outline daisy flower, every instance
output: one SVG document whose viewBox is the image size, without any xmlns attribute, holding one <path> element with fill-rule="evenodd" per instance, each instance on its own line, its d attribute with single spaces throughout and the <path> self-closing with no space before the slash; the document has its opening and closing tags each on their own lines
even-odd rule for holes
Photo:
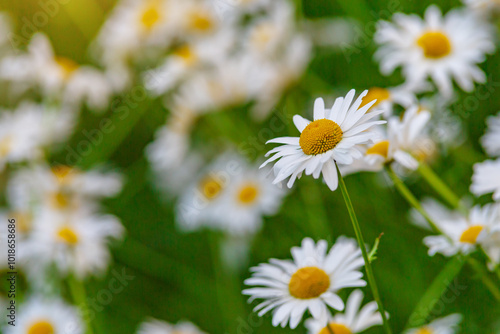
<svg viewBox="0 0 500 334">
<path fill-rule="evenodd" d="M 500 158 L 495 160 L 487 160 L 481 163 L 476 163 L 473 168 L 474 172 L 472 178 L 472 183 L 470 189 L 472 193 L 478 196 L 490 193 L 493 193 L 493 199 L 496 201 L 500 201 Z"/>
<path fill-rule="evenodd" d="M 482 207 L 476 206 L 471 209 L 468 216 L 459 215 L 458 213 L 444 209 L 439 209 L 440 206 L 426 207 L 432 210 L 429 212 L 435 223 L 443 233 L 443 235 L 434 235 L 425 237 L 423 241 L 425 245 L 429 248 L 428 252 L 430 256 L 440 253 L 448 257 L 458 253 L 467 254 L 475 250 L 477 245 L 481 245 L 490 242 L 491 239 L 497 236 L 500 229 L 500 218 L 498 205 L 488 204 Z"/>
<path fill-rule="evenodd" d="M 353 163 L 354 159 L 362 157 L 362 153 L 357 145 L 370 143 L 376 135 L 370 128 L 377 124 L 382 124 L 386 121 L 372 121 L 377 116 L 384 111 L 380 110 L 367 112 L 376 101 L 371 102 L 360 108 L 363 99 L 367 92 L 363 92 L 353 104 L 352 102 L 356 91 L 352 90 L 343 98 L 337 98 L 331 109 L 325 109 L 324 101 L 320 98 L 316 99 L 314 106 L 314 118 L 312 122 L 298 115 L 294 116 L 293 120 L 296 127 L 301 132 L 300 137 L 283 137 L 270 140 L 266 143 L 274 143 L 285 144 L 270 151 L 265 155 L 275 154 L 260 167 L 279 159 L 273 167 L 275 176 L 274 184 L 289 178 L 287 186 L 291 187 L 297 178 L 304 173 L 317 179 L 322 174 L 327 185 L 333 191 L 338 187 L 338 178 L 335 164 L 348 165 Z"/>
<path fill-rule="evenodd" d="M 291 251 L 294 260 L 284 260 L 272 259 L 267 263 L 251 268 L 253 276 L 245 281 L 245 285 L 256 286 L 242 291 L 244 295 L 250 295 L 250 302 L 256 299 L 265 299 L 253 309 L 261 316 L 273 309 L 272 325 L 276 326 L 280 325 L 284 327 L 289 323 L 292 329 L 296 328 L 307 309 L 315 319 L 322 321 L 326 324 L 328 307 L 338 310 L 344 310 L 344 303 L 337 293 L 341 288 L 366 286 L 366 282 L 360 278 L 364 275 L 359 271 L 364 264 L 361 252 L 354 240 L 340 237 L 327 253 L 327 242 L 321 239 L 317 244 L 310 238 L 303 239 L 301 247 L 293 247 Z"/>
<path fill-rule="evenodd" d="M 406 109 L 413 105 L 417 104 L 417 99 L 414 93 L 405 85 L 399 85 L 401 86 L 385 88 L 379 87 L 373 87 L 369 89 L 367 95 L 363 99 L 363 101 L 360 107 L 362 107 L 374 100 L 377 101 L 372 106 L 383 110 L 383 114 L 385 118 L 392 116 L 393 110 L 394 105 L 399 105 Z"/>
<path fill-rule="evenodd" d="M 459 324 L 463 317 L 459 314 L 453 314 L 442 318 L 437 319 L 428 324 L 418 328 L 409 329 L 403 333 L 407 334 L 453 334 L 459 331 Z"/>
<path fill-rule="evenodd" d="M 381 315 L 377 312 L 377 304 L 373 301 L 367 304 L 360 309 L 361 303 L 363 299 L 363 292 L 357 288 L 351 293 L 346 302 L 345 313 L 336 313 L 334 317 L 329 317 L 328 325 L 334 334 L 354 334 L 362 332 L 373 326 L 380 325 L 383 323 Z M 330 334 L 329 329 L 320 321 L 313 319 L 307 319 L 305 324 L 309 334 Z"/>
<path fill-rule="evenodd" d="M 78 311 L 75 307 L 65 304 L 62 300 L 56 299 L 43 299 L 39 297 L 31 297 L 29 300 L 19 306 L 19 314 L 15 326 L 6 325 L 3 329 L 3 333 L 8 334 L 43 333 L 66 334 L 81 334 L 84 332 L 83 327 L 83 322 L 78 313 Z"/>
<path fill-rule="evenodd" d="M 500 9 L 500 5 L 498 1 L 494 0 L 463 0 L 463 2 L 468 8 L 469 9 L 478 14 L 481 16 L 490 16 L 493 14 L 498 14 L 498 13 Z"/>
<path fill-rule="evenodd" d="M 140 334 L 205 334 L 205 332 L 201 331 L 198 327 L 191 323 L 186 321 L 180 322 L 174 325 L 166 322 L 154 319 L 150 319 L 142 323 L 139 327 L 137 333 Z"/>
<path fill-rule="evenodd" d="M 437 86 L 441 94 L 446 98 L 450 98 L 453 92 L 452 77 L 462 89 L 470 93 L 474 88 L 474 82 L 485 83 L 486 76 L 477 65 L 485 60 L 485 54 L 491 54 L 495 49 L 491 27 L 467 11 L 459 9 L 451 10 L 444 18 L 438 6 L 432 5 L 426 10 L 424 21 L 415 15 L 407 15 L 398 13 L 393 16 L 394 24 L 383 20 L 379 23 L 374 39 L 380 46 L 374 57 L 380 61 L 381 72 L 385 75 L 392 73 L 397 67 L 401 66 L 408 84 L 418 84 L 430 77 Z"/>
<path fill-rule="evenodd" d="M 496 116 L 492 116 L 488 117 L 487 122 L 487 130 L 485 134 L 481 139 L 482 145 L 487 153 L 491 156 L 500 156 L 500 112 Z"/>
</svg>

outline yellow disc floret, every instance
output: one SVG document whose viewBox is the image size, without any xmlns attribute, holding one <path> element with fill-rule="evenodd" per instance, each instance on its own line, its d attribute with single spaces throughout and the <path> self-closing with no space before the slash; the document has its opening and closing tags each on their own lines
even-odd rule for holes
<svg viewBox="0 0 500 334">
<path fill-rule="evenodd" d="M 254 203 L 257 198 L 259 193 L 259 189 L 256 185 L 252 183 L 248 183 L 241 187 L 238 193 L 238 199 L 240 203 L 247 205 Z"/>
<path fill-rule="evenodd" d="M 153 0 L 151 0 L 144 8 L 142 12 L 140 17 L 140 21 L 142 25 L 146 30 L 150 30 L 159 23 L 162 17 L 161 12 L 161 5 L 159 1 Z"/>
<path fill-rule="evenodd" d="M 428 31 L 418 38 L 417 43 L 422 49 L 425 57 L 433 59 L 438 59 L 448 55 L 451 51 L 451 44 L 448 38 L 444 33 L 437 31 Z"/>
<path fill-rule="evenodd" d="M 330 285 L 330 279 L 328 275 L 322 269 L 315 267 L 303 267 L 296 271 L 292 276 L 289 283 L 289 291 L 292 296 L 296 298 L 303 299 L 309 299 L 318 297 L 322 294 L 327 291 Z"/>
<path fill-rule="evenodd" d="M 54 334 L 55 330 L 53 326 L 50 322 L 46 321 L 40 321 L 33 323 L 28 329 L 27 334 Z"/>
<path fill-rule="evenodd" d="M 383 156 L 385 158 L 389 157 L 388 156 L 389 145 L 389 141 L 385 140 L 377 143 L 368 149 L 366 152 L 367 155 L 371 154 L 375 154 Z"/>
<path fill-rule="evenodd" d="M 214 25 L 213 18 L 205 13 L 200 11 L 193 11 L 190 16 L 190 28 L 196 31 L 203 32 L 211 31 Z"/>
<path fill-rule="evenodd" d="M 328 326 L 330 327 L 330 331 L 326 326 L 318 333 L 321 334 L 350 334 L 352 333 L 350 329 L 349 328 L 342 324 L 334 323 L 330 323 Z"/>
<path fill-rule="evenodd" d="M 78 243 L 78 237 L 76 233 L 69 227 L 63 227 L 58 231 L 57 235 L 59 239 L 65 243 L 70 245 L 74 245 Z"/>
<path fill-rule="evenodd" d="M 377 105 L 382 102 L 389 99 L 390 97 L 390 92 L 388 89 L 377 87 L 373 87 L 368 90 L 368 91 L 367 95 L 363 97 L 362 102 L 360 106 L 360 108 L 366 105 L 374 100 L 376 100 L 376 101 L 372 107 Z"/>
<path fill-rule="evenodd" d="M 336 146 L 341 140 L 343 135 L 343 131 L 337 123 L 327 119 L 319 119 L 307 125 L 300 135 L 299 143 L 304 153 L 308 155 L 316 155 L 324 153 L 336 147 Z"/>
<path fill-rule="evenodd" d="M 201 182 L 199 188 L 204 197 L 210 200 L 214 199 L 219 195 L 223 188 L 223 184 L 218 180 L 214 177 L 210 176 L 206 176 Z"/>
<path fill-rule="evenodd" d="M 460 238 L 460 242 L 466 243 L 475 244 L 479 235 L 483 229 L 484 227 L 480 225 L 475 225 L 468 228 L 468 229 L 463 232 Z"/>
<path fill-rule="evenodd" d="M 434 333 L 434 331 L 427 327 L 423 327 L 419 329 L 416 333 L 417 334 L 432 334 Z"/>
</svg>

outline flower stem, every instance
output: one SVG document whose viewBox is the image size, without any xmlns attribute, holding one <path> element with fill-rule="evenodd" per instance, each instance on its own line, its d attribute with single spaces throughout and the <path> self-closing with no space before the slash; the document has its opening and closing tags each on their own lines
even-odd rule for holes
<svg viewBox="0 0 500 334">
<path fill-rule="evenodd" d="M 460 207 L 460 199 L 442 180 L 427 164 L 421 162 L 417 170 L 420 174 L 435 191 L 451 206 L 456 209 Z"/>
<path fill-rule="evenodd" d="M 359 246 L 360 247 L 365 264 L 365 268 L 369 284 L 374 298 L 377 303 L 379 311 L 381 315 L 383 322 L 383 326 L 387 334 L 392 334 L 392 331 L 389 325 L 385 310 L 381 300 L 380 296 L 376 282 L 366 248 L 358 221 L 343 178 L 337 165 L 336 164 L 340 188 L 352 223 Z"/>
<path fill-rule="evenodd" d="M 409 204 L 417 210 L 428 222 L 434 231 L 434 232 L 445 235 L 440 229 L 434 222 L 433 220 L 423 208 L 418 200 L 403 182 L 392 169 L 390 166 L 386 165 L 385 168 L 389 176 L 392 180 L 396 188 L 399 192 L 406 200 Z"/>
<path fill-rule="evenodd" d="M 483 283 L 488 289 L 493 296 L 494 296 L 497 301 L 500 301 L 500 290 L 488 275 L 488 272 L 484 269 L 483 265 L 473 258 L 469 256 L 467 260 L 469 264 L 478 274 L 480 276 Z"/>
<path fill-rule="evenodd" d="M 78 279 L 72 275 L 69 275 L 67 280 L 68 286 L 74 302 L 81 310 L 86 325 L 86 329 L 85 334 L 93 334 L 92 324 L 89 316 L 90 312 L 87 300 L 85 288 L 82 281 Z"/>
</svg>

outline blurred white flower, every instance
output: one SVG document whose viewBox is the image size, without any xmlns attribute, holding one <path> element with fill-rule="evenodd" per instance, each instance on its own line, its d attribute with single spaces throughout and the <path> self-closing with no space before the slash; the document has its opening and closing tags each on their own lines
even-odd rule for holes
<svg viewBox="0 0 500 334">
<path fill-rule="evenodd" d="M 205 334 L 205 332 L 201 331 L 198 327 L 193 324 L 189 322 L 183 321 L 173 325 L 164 321 L 153 319 L 149 319 L 141 324 L 138 329 L 137 333 L 140 334 Z"/>
<path fill-rule="evenodd" d="M 496 0 L 461 0 L 468 8 L 470 10 L 482 17 L 486 17 L 486 18 L 498 13 L 500 10 L 500 3 Z"/>
<path fill-rule="evenodd" d="M 15 326 L 7 325 L 3 328 L 3 333 L 8 334 L 43 333 L 72 334 L 80 334 L 84 333 L 83 321 L 79 315 L 77 308 L 68 305 L 60 299 L 46 299 L 36 296 L 30 298 L 20 306 L 20 311 Z"/>
<path fill-rule="evenodd" d="M 383 20 L 379 24 L 374 39 L 380 46 L 374 57 L 380 61 L 381 72 L 386 75 L 392 73 L 397 67 L 401 66 L 408 84 L 420 83 L 430 77 L 437 86 L 441 94 L 446 98 L 450 98 L 453 92 L 452 77 L 464 91 L 471 92 L 474 88 L 474 82 L 484 83 L 487 78 L 477 65 L 485 60 L 485 54 L 493 53 L 495 49 L 493 38 L 492 27 L 467 11 L 459 9 L 452 10 L 443 18 L 440 10 L 437 6 L 433 5 L 426 10 L 424 20 L 415 15 L 407 15 L 398 13 L 393 16 L 394 24 Z"/>
<path fill-rule="evenodd" d="M 280 326 L 284 327 L 289 323 L 292 329 L 296 328 L 307 309 L 314 318 L 326 326 L 329 307 L 340 311 L 344 309 L 344 303 L 337 293 L 341 288 L 366 286 L 366 282 L 360 278 L 364 275 L 359 270 L 364 264 L 361 252 L 354 240 L 340 237 L 327 253 L 328 243 L 322 239 L 316 243 L 310 238 L 303 239 L 301 247 L 292 247 L 291 252 L 294 260 L 285 260 L 271 259 L 269 263 L 265 263 L 251 269 L 253 273 L 252 277 L 245 280 L 245 284 L 256 287 L 243 290 L 243 294 L 250 295 L 250 302 L 256 299 L 265 299 L 253 309 L 261 316 L 273 309 L 273 326 Z"/>
<path fill-rule="evenodd" d="M 493 199 L 496 201 L 500 201 L 500 158 L 495 160 L 487 160 L 481 163 L 477 163 L 473 166 L 474 172 L 472 176 L 472 183 L 470 187 L 471 192 L 476 195 L 479 196 L 490 193 L 493 193 Z"/>
<path fill-rule="evenodd" d="M 383 323 L 380 313 L 377 311 L 378 307 L 375 301 L 369 303 L 360 308 L 364 296 L 362 290 L 356 289 L 351 293 L 346 302 L 345 313 L 336 313 L 333 317 L 329 316 L 328 321 L 328 325 L 334 334 L 354 334 L 362 332 L 369 328 Z M 305 325 L 308 330 L 309 334 L 330 334 L 330 330 L 320 321 L 313 319 L 307 319 Z"/>
<path fill-rule="evenodd" d="M 379 87 L 373 87 L 368 90 L 368 94 L 364 97 L 361 106 L 362 107 L 372 101 L 376 100 L 375 104 L 371 107 L 376 107 L 383 110 L 383 116 L 387 118 L 393 115 L 393 109 L 394 105 L 399 105 L 406 109 L 414 105 L 418 102 L 413 90 L 410 90 L 407 85 L 399 85 L 401 86 L 385 88 Z"/>
<path fill-rule="evenodd" d="M 487 153 L 491 156 L 500 156 L 500 112 L 495 116 L 489 116 L 487 120 L 487 130 L 485 134 L 481 139 L 482 145 Z"/>
<path fill-rule="evenodd" d="M 344 165 L 351 165 L 355 159 L 359 159 L 363 155 L 358 145 L 369 143 L 377 136 L 371 129 L 374 125 L 386 123 L 385 121 L 373 121 L 372 119 L 384 111 L 380 110 L 367 111 L 377 101 L 372 101 L 363 107 L 359 107 L 367 91 L 363 92 L 353 104 L 352 102 L 356 91 L 352 90 L 344 98 L 337 98 L 331 109 L 325 109 L 324 101 L 320 98 L 316 99 L 314 106 L 314 122 L 309 121 L 298 115 L 293 118 L 294 124 L 301 133 L 300 137 L 283 137 L 270 140 L 266 143 L 276 143 L 285 144 L 268 152 L 266 156 L 275 154 L 260 167 L 279 159 L 273 167 L 275 177 L 274 184 L 289 178 L 287 186 L 291 187 L 297 178 L 304 173 L 317 179 L 322 174 L 327 185 L 333 191 L 337 189 L 338 183 L 338 177 L 335 164 Z"/>
<path fill-rule="evenodd" d="M 452 314 L 445 317 L 437 319 L 424 326 L 417 328 L 410 329 L 404 332 L 406 334 L 454 334 L 459 331 L 459 324 L 463 317 L 459 314 Z"/>
</svg>

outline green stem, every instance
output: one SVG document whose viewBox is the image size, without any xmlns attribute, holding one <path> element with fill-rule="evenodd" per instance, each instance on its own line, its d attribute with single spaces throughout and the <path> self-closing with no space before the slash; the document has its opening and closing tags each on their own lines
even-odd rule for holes
<svg viewBox="0 0 500 334">
<path fill-rule="evenodd" d="M 488 272 L 484 269 L 483 265 L 476 260 L 468 256 L 467 260 L 469 264 L 478 274 L 480 276 L 483 283 L 488 289 L 498 302 L 499 300 L 500 302 L 500 291 L 496 285 L 491 279 L 488 275 Z"/>
<path fill-rule="evenodd" d="M 417 170 L 420 174 L 435 191 L 452 207 L 456 209 L 460 207 L 460 199 L 455 194 L 442 180 L 427 164 L 421 162 Z"/>
<path fill-rule="evenodd" d="M 392 169 L 390 166 L 386 165 L 385 168 L 389 176 L 392 180 L 396 188 L 399 192 L 406 200 L 409 204 L 413 207 L 427 220 L 429 224 L 435 232 L 440 234 L 445 235 L 435 223 L 433 220 L 423 208 L 418 200 L 403 182 Z"/>
<path fill-rule="evenodd" d="M 89 316 L 90 314 L 90 310 L 87 301 L 86 293 L 85 288 L 82 281 L 78 279 L 72 275 L 70 275 L 67 280 L 68 286 L 74 302 L 82 311 L 83 317 L 86 325 L 86 329 L 85 334 L 93 334 L 92 324 Z"/>
<path fill-rule="evenodd" d="M 340 188 L 352 223 L 359 246 L 360 247 L 365 264 L 365 268 L 369 284 L 374 298 L 377 303 L 379 312 L 380 312 L 383 322 L 383 326 L 387 334 L 392 334 L 392 331 L 389 325 L 385 310 L 381 300 L 380 296 L 376 282 L 363 238 L 361 230 L 351 201 L 344 181 L 339 169 L 337 165 L 336 165 Z"/>
</svg>

